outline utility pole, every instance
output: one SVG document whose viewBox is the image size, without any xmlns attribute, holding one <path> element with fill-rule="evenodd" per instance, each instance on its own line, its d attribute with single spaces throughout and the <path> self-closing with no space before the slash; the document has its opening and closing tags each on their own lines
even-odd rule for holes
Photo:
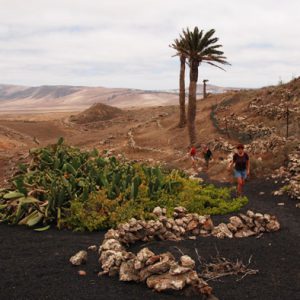
<svg viewBox="0 0 300 300">
<path fill-rule="evenodd" d="M 203 98 L 204 100 L 207 96 L 206 89 L 206 82 L 210 81 L 206 79 L 204 79 L 203 82 Z"/>
<path fill-rule="evenodd" d="M 227 116 L 225 116 L 225 127 L 226 133 L 228 138 L 230 138 L 229 132 L 228 129 L 228 125 Z"/>
<path fill-rule="evenodd" d="M 286 109 L 286 138 L 288 138 L 289 134 L 289 114 L 290 116 L 289 107 L 289 102 L 291 98 L 291 94 L 289 93 L 287 94 Z"/>
</svg>

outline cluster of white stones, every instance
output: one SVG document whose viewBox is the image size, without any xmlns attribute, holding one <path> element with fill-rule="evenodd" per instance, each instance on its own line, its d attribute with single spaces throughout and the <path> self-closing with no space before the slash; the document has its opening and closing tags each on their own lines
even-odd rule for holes
<svg viewBox="0 0 300 300">
<path fill-rule="evenodd" d="M 270 136 L 263 138 L 257 139 L 251 142 L 250 144 L 246 145 L 246 150 L 254 154 L 260 154 L 270 152 L 274 153 L 274 154 L 280 150 L 285 145 L 287 141 L 285 137 L 281 137 L 275 134 L 271 134 Z"/>
<path fill-rule="evenodd" d="M 289 154 L 288 158 L 289 158 L 288 166 L 286 167 L 281 167 L 274 172 L 271 177 L 275 179 L 277 178 L 281 178 L 282 182 L 284 182 L 287 184 L 279 190 L 274 192 L 274 195 L 282 195 L 285 191 L 289 194 L 291 198 L 298 200 L 300 200 L 300 145 L 296 150 Z"/>
<path fill-rule="evenodd" d="M 135 254 L 126 250 L 125 245 L 133 244 L 138 241 L 150 241 L 155 239 L 162 240 L 179 240 L 186 237 L 207 236 L 212 235 L 218 238 L 239 238 L 279 230 L 280 225 L 275 216 L 265 214 L 255 213 L 249 210 L 245 215 L 241 214 L 231 217 L 229 223 L 222 223 L 215 227 L 210 217 L 187 213 L 185 207 L 176 207 L 174 210 L 173 218 L 167 218 L 165 208 L 156 207 L 153 212 L 155 219 L 147 221 L 132 219 L 128 222 L 120 225 L 115 229 L 110 229 L 105 235 L 104 240 L 99 249 L 99 262 L 103 270 L 100 275 L 107 274 L 110 276 L 118 275 L 121 281 L 129 281 L 142 282 L 146 283 L 148 287 L 160 292 L 166 290 L 181 290 L 189 285 L 195 291 L 202 294 L 210 294 L 212 290 L 210 286 L 201 278 L 200 278 L 195 270 L 195 263 L 193 259 L 186 255 L 182 255 L 178 263 L 172 254 L 168 252 L 160 254 L 156 254 L 147 248 L 144 248 Z"/>
<path fill-rule="evenodd" d="M 285 145 L 287 144 L 288 140 L 275 134 L 272 134 L 268 136 L 263 138 L 259 138 L 253 141 L 249 144 L 245 144 L 245 151 L 254 154 L 261 154 L 269 152 L 271 152 L 275 154 L 281 150 L 282 150 Z M 208 144 L 211 150 L 216 151 L 232 152 L 236 149 L 236 145 L 231 144 L 223 138 L 220 137 L 215 139 L 208 142 Z"/>
<path fill-rule="evenodd" d="M 142 282 L 146 283 L 148 287 L 160 292 L 166 290 L 181 290 L 187 286 L 193 287 L 196 292 L 204 294 L 210 294 L 212 290 L 209 286 L 203 279 L 199 277 L 197 273 L 194 269 L 196 263 L 188 256 L 181 256 L 180 260 L 178 263 L 172 254 L 168 252 L 157 255 L 147 248 L 140 250 L 136 255 L 131 252 L 127 252 L 120 242 L 118 241 L 114 231 L 109 231 L 99 249 L 100 256 L 99 261 L 103 270 L 99 275 L 107 274 L 111 276 L 119 275 L 119 281 L 129 281 Z"/>
<path fill-rule="evenodd" d="M 224 238 L 226 237 L 231 238 L 235 237 L 236 238 L 240 238 L 252 236 L 257 235 L 264 232 L 271 232 L 276 231 L 280 229 L 280 224 L 275 216 L 267 214 L 255 213 L 249 209 L 246 214 L 239 213 L 239 216 L 233 216 L 229 218 L 229 223 L 225 224 L 226 223 L 221 223 L 217 226 L 216 226 L 212 232 L 212 235 L 218 238 Z"/>
<path fill-rule="evenodd" d="M 297 150 L 289 155 L 289 162 L 288 166 L 289 178 L 289 187 L 288 192 L 291 197 L 300 200 L 300 145 Z"/>
<path fill-rule="evenodd" d="M 197 235 L 206 236 L 210 234 L 214 226 L 210 216 L 201 216 L 197 214 L 187 214 L 185 207 L 177 207 L 174 209 L 173 218 L 168 218 L 166 215 L 166 209 L 157 207 L 152 211 L 156 219 L 147 221 L 141 220 L 137 220 L 133 218 L 128 222 L 121 224 L 116 228 L 119 236 L 119 241 L 125 244 L 131 244 L 137 241 L 142 241 L 147 242 L 155 239 L 164 240 L 172 240 L 176 241 L 181 239 L 187 235 Z"/>
<path fill-rule="evenodd" d="M 285 119 L 286 117 L 286 107 L 287 103 L 286 100 L 282 99 L 278 104 L 274 105 L 274 102 L 266 103 L 264 103 L 263 98 L 259 97 L 255 97 L 250 103 L 249 106 L 250 111 L 254 112 L 256 114 L 267 117 L 270 119 L 274 120 L 278 120 Z M 296 114 L 300 113 L 300 107 L 296 106 L 294 102 L 289 102 L 289 112 L 295 114 Z"/>
</svg>

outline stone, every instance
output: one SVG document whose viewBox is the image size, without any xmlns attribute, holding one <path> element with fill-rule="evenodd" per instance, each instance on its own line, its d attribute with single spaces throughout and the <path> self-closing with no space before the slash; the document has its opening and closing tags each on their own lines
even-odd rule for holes
<svg viewBox="0 0 300 300">
<path fill-rule="evenodd" d="M 144 248 L 142 249 L 138 252 L 136 257 L 137 257 L 138 260 L 144 263 L 144 262 L 148 261 L 151 257 L 155 256 L 155 255 L 152 251 L 147 248 Z"/>
<path fill-rule="evenodd" d="M 249 229 L 242 229 L 238 231 L 234 234 L 234 237 L 238 238 L 242 238 L 252 236 L 256 234 L 255 232 Z"/>
<path fill-rule="evenodd" d="M 229 218 L 230 222 L 236 229 L 241 228 L 244 226 L 244 225 L 242 221 L 239 217 L 235 216 L 233 216 Z"/>
<path fill-rule="evenodd" d="M 160 260 L 160 256 L 159 255 L 156 255 L 152 256 L 147 260 L 145 264 L 146 264 L 146 266 L 152 265 L 153 264 L 159 261 Z"/>
<path fill-rule="evenodd" d="M 78 252 L 75 255 L 70 258 L 70 260 L 69 260 L 72 265 L 78 266 L 82 264 L 86 263 L 87 259 L 87 251 L 82 250 Z"/>
<path fill-rule="evenodd" d="M 144 267 L 144 263 L 138 260 L 135 260 L 134 263 L 134 268 L 135 270 L 139 270 L 143 268 Z"/>
<path fill-rule="evenodd" d="M 175 207 L 174 210 L 175 213 L 177 213 L 177 216 L 182 217 L 184 217 L 187 212 L 186 208 L 185 208 L 181 206 L 177 207 Z"/>
<path fill-rule="evenodd" d="M 179 238 L 173 233 L 169 231 L 168 231 L 163 235 L 166 240 L 175 241 L 177 241 L 181 239 Z"/>
<path fill-rule="evenodd" d="M 183 226 L 184 223 L 182 219 L 176 219 L 175 222 L 178 226 Z"/>
<path fill-rule="evenodd" d="M 270 220 L 270 221 L 266 226 L 267 231 L 273 232 L 274 231 L 278 231 L 280 229 L 280 225 L 278 221 L 276 220 Z"/>
<path fill-rule="evenodd" d="M 157 275 L 153 275 L 149 277 L 148 277 L 146 282 L 148 287 L 153 289 L 158 292 L 161 292 L 167 290 L 181 290 L 185 287 L 186 283 L 186 274 L 172 275 L 168 273 L 167 273 L 165 274 Z"/>
<path fill-rule="evenodd" d="M 119 241 L 115 239 L 107 239 L 109 240 L 104 240 L 104 241 L 100 247 L 99 249 L 100 253 L 102 251 L 109 250 L 122 251 L 124 249 Z"/>
<path fill-rule="evenodd" d="M 181 266 L 192 269 L 195 267 L 195 262 L 191 257 L 187 255 L 184 255 L 180 257 L 180 262 Z"/>
<path fill-rule="evenodd" d="M 193 220 L 189 222 L 187 226 L 187 231 L 191 231 L 197 228 L 199 224 L 199 222 L 195 220 Z"/>
<path fill-rule="evenodd" d="M 80 276 L 86 276 L 86 271 L 82 270 L 79 270 L 78 273 Z"/>
<path fill-rule="evenodd" d="M 246 213 L 248 217 L 253 218 L 254 218 L 255 214 L 253 211 L 249 210 L 246 212 Z"/>
<path fill-rule="evenodd" d="M 198 216 L 198 220 L 201 225 L 202 225 L 206 222 L 209 217 L 205 216 Z"/>
<path fill-rule="evenodd" d="M 237 229 L 232 223 L 228 223 L 227 226 L 230 231 L 234 233 L 238 230 Z"/>
<path fill-rule="evenodd" d="M 206 237 L 210 235 L 210 233 L 203 229 L 201 229 L 199 233 L 200 236 Z"/>
<path fill-rule="evenodd" d="M 179 266 L 178 264 L 174 264 L 172 265 L 171 266 L 171 267 L 169 271 L 169 274 L 174 275 L 184 274 L 185 273 L 191 271 L 191 268 L 187 267 Z"/>
<path fill-rule="evenodd" d="M 221 223 L 213 229 L 212 234 L 212 235 L 217 237 L 218 238 L 223 238 L 227 237 L 229 238 L 233 238 L 233 235 L 231 231 L 230 231 L 225 223 Z"/>
<path fill-rule="evenodd" d="M 263 214 L 259 213 L 255 213 L 254 217 L 256 220 L 263 219 Z"/>
<path fill-rule="evenodd" d="M 166 272 L 170 269 L 171 265 L 171 263 L 175 261 L 175 259 L 171 253 L 167 252 L 160 255 L 160 261 L 148 267 L 148 271 L 153 274 L 161 274 Z"/>
<path fill-rule="evenodd" d="M 118 240 L 119 236 L 119 234 L 118 230 L 110 229 L 110 231 L 109 229 L 105 235 L 105 239 L 107 240 L 110 239 L 114 239 Z"/>
<path fill-rule="evenodd" d="M 197 228 L 193 230 L 192 233 L 193 235 L 198 236 L 200 233 L 200 229 Z"/>
<path fill-rule="evenodd" d="M 154 213 L 157 217 L 162 216 L 163 213 L 161 208 L 159 207 L 155 207 L 153 211 L 153 215 Z"/>
<path fill-rule="evenodd" d="M 96 245 L 92 245 L 87 248 L 88 250 L 96 252 L 97 250 L 97 246 Z"/>
<path fill-rule="evenodd" d="M 209 216 L 204 223 L 203 222 L 202 229 L 209 231 L 212 231 L 214 229 L 214 225 L 212 220 Z"/>
<path fill-rule="evenodd" d="M 251 218 L 244 214 L 240 213 L 239 215 L 241 220 L 249 227 L 253 227 L 254 225 L 253 218 Z"/>
<path fill-rule="evenodd" d="M 134 259 L 129 260 L 124 262 L 123 261 L 120 267 L 119 276 L 120 281 L 134 281 L 138 282 L 140 280 L 139 273 L 138 271 L 134 269 Z"/>
</svg>

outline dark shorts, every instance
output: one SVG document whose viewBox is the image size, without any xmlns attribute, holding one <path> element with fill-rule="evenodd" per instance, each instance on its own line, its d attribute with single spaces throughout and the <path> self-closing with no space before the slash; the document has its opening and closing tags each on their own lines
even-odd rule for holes
<svg viewBox="0 0 300 300">
<path fill-rule="evenodd" d="M 235 178 L 239 178 L 246 179 L 247 177 L 247 171 L 245 170 L 238 170 L 234 169 L 234 176 Z"/>
</svg>

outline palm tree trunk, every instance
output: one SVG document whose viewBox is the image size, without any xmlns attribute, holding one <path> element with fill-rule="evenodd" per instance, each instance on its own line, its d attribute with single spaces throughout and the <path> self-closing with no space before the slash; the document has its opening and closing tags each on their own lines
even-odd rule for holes
<svg viewBox="0 0 300 300">
<path fill-rule="evenodd" d="M 196 108 L 196 94 L 198 75 L 198 70 L 199 62 L 197 61 L 191 61 L 190 70 L 190 79 L 189 92 L 188 113 L 188 130 L 190 142 L 191 145 L 194 145 L 196 142 L 196 130 L 195 126 Z"/>
<path fill-rule="evenodd" d="M 185 65 L 186 59 L 182 54 L 180 57 L 180 72 L 179 85 L 180 89 L 179 94 L 179 98 L 180 114 L 180 118 L 178 126 L 180 127 L 184 127 L 186 123 L 185 101 Z"/>
</svg>

